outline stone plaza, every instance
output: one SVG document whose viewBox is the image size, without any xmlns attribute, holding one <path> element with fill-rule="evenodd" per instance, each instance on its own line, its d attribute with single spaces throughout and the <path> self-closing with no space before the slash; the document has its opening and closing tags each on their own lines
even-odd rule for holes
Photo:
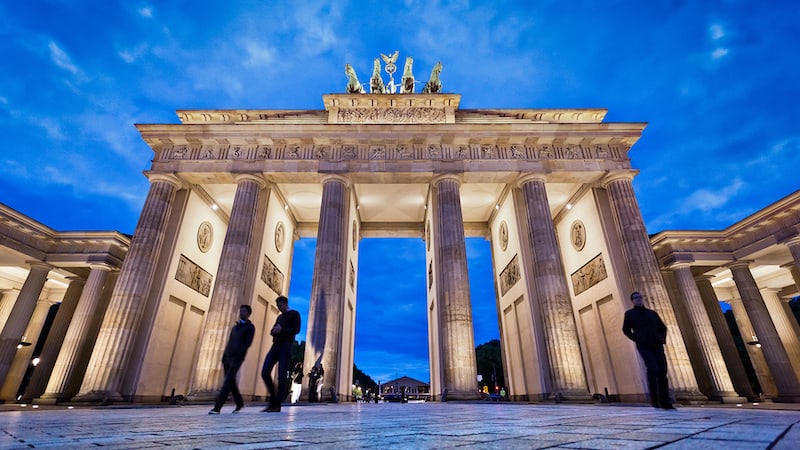
<svg viewBox="0 0 800 450">
<path fill-rule="evenodd" d="M 163 447 L 195 449 L 238 448 L 242 449 L 287 448 L 341 449 L 346 448 L 424 449 L 429 448 L 533 449 L 537 448 L 630 449 L 664 448 L 669 449 L 794 449 L 800 446 L 800 409 L 793 405 L 760 404 L 680 407 L 672 412 L 636 405 L 606 404 L 537 404 L 480 401 L 476 402 L 379 403 L 302 404 L 286 406 L 281 414 L 261 413 L 261 405 L 249 404 L 240 414 L 231 414 L 232 406 L 227 404 L 220 415 L 207 415 L 209 405 L 80 407 L 9 405 L 0 406 L 0 449 L 43 448 L 81 448 L 94 447 L 128 449 Z"/>
</svg>

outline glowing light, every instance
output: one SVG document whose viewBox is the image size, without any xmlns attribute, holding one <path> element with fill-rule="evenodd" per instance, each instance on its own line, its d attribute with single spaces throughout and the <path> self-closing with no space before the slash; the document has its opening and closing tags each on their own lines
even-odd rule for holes
<svg viewBox="0 0 800 450">
<path fill-rule="evenodd" d="M 571 203 L 569 203 L 566 205 L 566 209 L 568 210 L 571 210 L 573 206 Z"/>
<path fill-rule="evenodd" d="M 214 211 L 217 211 L 219 208 L 220 207 L 216 204 L 212 204 L 211 207 Z"/>
</svg>

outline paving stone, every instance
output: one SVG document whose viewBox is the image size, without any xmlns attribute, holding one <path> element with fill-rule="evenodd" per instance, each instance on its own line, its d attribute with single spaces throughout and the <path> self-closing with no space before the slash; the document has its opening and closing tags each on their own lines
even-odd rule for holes
<svg viewBox="0 0 800 450">
<path fill-rule="evenodd" d="M 297 405 L 277 414 L 260 413 L 260 406 L 250 405 L 240 414 L 207 415 L 210 405 L 186 405 L 178 407 L 144 407 L 140 406 L 78 407 L 71 409 L 56 405 L 36 409 L 0 404 L 0 449 L 39 448 L 84 448 L 101 446 L 108 449 L 179 448 L 195 449 L 306 448 L 312 449 L 371 448 L 478 448 L 482 449 L 587 448 L 649 448 L 662 445 L 666 448 L 718 449 L 766 448 L 772 445 L 780 449 L 800 448 L 800 410 L 682 407 L 676 412 L 665 412 L 634 406 L 505 403 L 501 406 L 488 407 L 481 401 L 415 404 L 353 404 Z"/>
</svg>

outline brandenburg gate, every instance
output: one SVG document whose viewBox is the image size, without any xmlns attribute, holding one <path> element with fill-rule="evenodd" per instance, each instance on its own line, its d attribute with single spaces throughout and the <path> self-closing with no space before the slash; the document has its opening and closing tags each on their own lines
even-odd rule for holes
<svg viewBox="0 0 800 450">
<path fill-rule="evenodd" d="M 602 392 L 623 401 L 646 401 L 646 377 L 633 345 L 620 331 L 630 292 L 639 290 L 669 326 L 667 346 L 670 386 L 678 400 L 706 400 L 701 392 L 631 185 L 636 173 L 628 155 L 646 124 L 605 122 L 605 109 L 460 109 L 460 95 L 442 92 L 437 67 L 422 93 L 417 93 L 405 75 L 401 84 L 377 84 L 374 76 L 367 94 L 348 65 L 347 93 L 322 95 L 324 110 L 180 110 L 178 123 L 136 125 L 155 155 L 147 175 L 151 185 L 128 251 L 110 297 L 79 388 L 67 389 L 59 361 L 39 401 L 159 401 L 177 394 L 200 400 L 213 398 L 221 385 L 221 355 L 240 304 L 251 303 L 257 334 L 240 374 L 240 389 L 247 399 L 264 399 L 266 392 L 258 372 L 272 339 L 268 332 L 278 313 L 274 298 L 289 291 L 294 242 L 302 237 L 317 237 L 309 311 L 300 311 L 307 328 L 304 367 L 324 366 L 323 400 L 351 398 L 360 239 L 371 237 L 416 237 L 425 241 L 428 333 L 431 396 L 435 400 L 478 398 L 471 301 L 491 301 L 471 298 L 464 237 L 477 236 L 490 240 L 505 377 L 512 400 L 584 400 Z M 726 373 L 720 376 L 715 400 L 739 399 Z"/>
</svg>

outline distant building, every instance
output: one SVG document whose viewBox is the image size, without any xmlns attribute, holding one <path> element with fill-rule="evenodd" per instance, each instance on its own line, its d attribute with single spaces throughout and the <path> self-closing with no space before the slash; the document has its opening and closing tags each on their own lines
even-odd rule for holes
<svg viewBox="0 0 800 450">
<path fill-rule="evenodd" d="M 408 399 L 430 400 L 430 385 L 423 382 L 407 376 L 403 376 L 394 380 L 391 380 L 381 385 L 381 395 L 385 398 L 398 398 L 404 394 Z"/>
</svg>

